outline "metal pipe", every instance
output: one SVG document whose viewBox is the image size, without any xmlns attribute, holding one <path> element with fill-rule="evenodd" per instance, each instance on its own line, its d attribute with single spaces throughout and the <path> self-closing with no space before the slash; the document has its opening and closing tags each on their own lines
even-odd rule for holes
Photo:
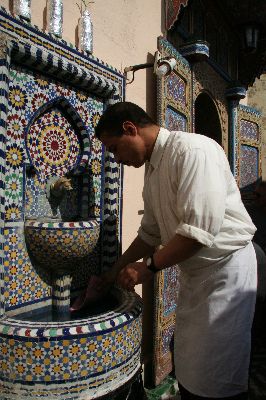
<svg viewBox="0 0 266 400">
<path fill-rule="evenodd" d="M 124 68 L 124 73 L 131 72 L 129 71 L 134 71 L 134 72 L 141 69 L 150 68 L 154 66 L 154 62 L 152 63 L 147 63 L 135 65 L 127 67 Z"/>
</svg>

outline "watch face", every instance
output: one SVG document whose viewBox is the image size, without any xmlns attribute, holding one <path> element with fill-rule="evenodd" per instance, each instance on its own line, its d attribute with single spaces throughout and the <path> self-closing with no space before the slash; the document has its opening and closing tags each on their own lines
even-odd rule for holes
<svg viewBox="0 0 266 400">
<path fill-rule="evenodd" d="M 148 257 L 146 261 L 146 264 L 148 267 L 151 266 L 152 262 L 152 258 L 150 257 Z"/>
</svg>

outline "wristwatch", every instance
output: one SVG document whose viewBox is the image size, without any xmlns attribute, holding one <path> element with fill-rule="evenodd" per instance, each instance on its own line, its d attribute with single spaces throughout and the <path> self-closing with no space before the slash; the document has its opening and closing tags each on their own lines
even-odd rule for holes
<svg viewBox="0 0 266 400">
<path fill-rule="evenodd" d="M 154 273 L 158 272 L 158 268 L 157 270 L 154 263 L 153 255 L 151 256 L 150 256 L 146 259 L 146 263 L 147 267 L 150 271 Z"/>
</svg>

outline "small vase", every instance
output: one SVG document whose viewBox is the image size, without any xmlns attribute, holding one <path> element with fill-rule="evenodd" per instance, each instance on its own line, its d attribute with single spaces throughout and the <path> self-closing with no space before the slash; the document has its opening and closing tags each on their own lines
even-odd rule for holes
<svg viewBox="0 0 266 400">
<path fill-rule="evenodd" d="M 79 46 L 81 50 L 86 52 L 90 54 L 92 54 L 93 50 L 93 27 L 90 13 L 86 8 L 82 14 L 80 19 L 79 20 L 78 28 L 79 38 Z"/>
<path fill-rule="evenodd" d="M 13 11 L 15 15 L 17 15 L 26 20 L 29 21 L 31 20 L 31 0 L 13 0 Z"/>
<path fill-rule="evenodd" d="M 63 14 L 63 1 L 61 0 L 48 0 L 47 7 L 47 20 L 48 30 L 50 33 L 60 37 L 62 36 Z"/>
</svg>

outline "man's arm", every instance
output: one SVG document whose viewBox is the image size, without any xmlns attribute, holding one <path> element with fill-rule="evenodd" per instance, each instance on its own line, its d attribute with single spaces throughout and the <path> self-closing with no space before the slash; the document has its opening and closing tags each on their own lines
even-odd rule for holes
<svg viewBox="0 0 266 400">
<path fill-rule="evenodd" d="M 112 269 L 99 276 L 94 275 L 90 277 L 87 287 L 86 291 L 80 296 L 74 302 L 71 307 L 71 311 L 75 311 L 79 310 L 85 306 L 86 304 L 93 303 L 101 298 L 106 295 L 108 291 L 116 279 L 120 271 L 129 264 L 138 260 L 145 256 L 152 255 L 154 251 L 154 247 L 150 246 L 146 243 L 138 236 L 137 236 L 129 247 L 117 261 Z"/>
<path fill-rule="evenodd" d="M 126 251 L 125 251 L 117 261 L 112 268 L 111 273 L 114 278 L 115 279 L 121 270 L 129 264 L 137 261 L 146 256 L 152 255 L 153 254 L 155 249 L 154 247 L 149 245 L 145 242 L 138 236 L 133 240 L 133 241 Z"/>
<path fill-rule="evenodd" d="M 193 256 L 203 245 L 194 239 L 186 237 L 176 234 L 164 247 L 156 252 L 153 257 L 155 267 L 158 271 L 179 263 Z M 119 285 L 124 288 L 128 290 L 133 290 L 135 285 L 145 282 L 153 277 L 154 273 L 149 270 L 146 265 L 146 262 L 131 262 L 124 267 L 119 274 L 117 280 Z"/>
<path fill-rule="evenodd" d="M 153 258 L 155 266 L 159 270 L 164 269 L 171 266 L 179 263 L 193 256 L 202 246 L 198 241 L 192 238 L 187 237 L 176 234 L 164 247 L 155 253 Z"/>
<path fill-rule="evenodd" d="M 122 254 L 116 262 L 111 269 L 99 276 L 93 276 L 93 290 L 97 292 L 106 292 L 116 280 L 121 270 L 131 263 L 135 263 L 140 259 L 146 256 L 153 255 L 155 248 L 149 245 L 145 242 L 138 236 L 133 240 L 133 241 L 126 251 Z"/>
</svg>

